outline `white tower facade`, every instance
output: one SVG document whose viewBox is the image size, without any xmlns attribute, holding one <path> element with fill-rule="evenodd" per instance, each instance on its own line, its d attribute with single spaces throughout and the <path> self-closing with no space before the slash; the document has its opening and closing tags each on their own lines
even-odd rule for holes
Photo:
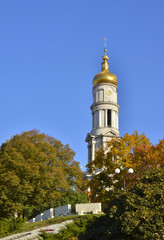
<svg viewBox="0 0 164 240">
<path fill-rule="evenodd" d="M 113 74 L 109 72 L 109 68 L 108 57 L 106 54 L 107 51 L 105 47 L 102 65 L 102 71 L 94 77 L 93 82 L 93 87 L 92 91 L 93 97 L 93 104 L 91 105 L 92 117 L 92 128 L 91 132 L 87 134 L 86 141 L 88 144 L 88 163 L 95 160 L 95 152 L 98 150 L 99 146 L 103 146 L 104 149 L 107 143 L 113 138 L 119 138 L 119 106 L 117 102 L 117 86 L 118 82 L 117 77 Z"/>
</svg>

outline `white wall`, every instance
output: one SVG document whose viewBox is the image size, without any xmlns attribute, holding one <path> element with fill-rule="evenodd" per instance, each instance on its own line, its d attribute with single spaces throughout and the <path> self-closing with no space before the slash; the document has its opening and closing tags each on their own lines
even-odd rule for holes
<svg viewBox="0 0 164 240">
<path fill-rule="evenodd" d="M 101 213 L 102 209 L 101 211 L 101 203 L 84 203 L 82 204 L 77 204 L 75 205 L 76 213 L 79 215 L 83 215 L 83 214 L 92 212 L 94 214 Z"/>
</svg>

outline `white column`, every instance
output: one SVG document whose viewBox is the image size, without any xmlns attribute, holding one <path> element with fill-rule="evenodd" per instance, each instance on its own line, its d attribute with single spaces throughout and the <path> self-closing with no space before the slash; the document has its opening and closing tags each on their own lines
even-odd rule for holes
<svg viewBox="0 0 164 240">
<path fill-rule="evenodd" d="M 96 109 L 94 118 L 95 120 L 95 126 L 94 126 L 97 130 L 97 111 Z"/>
<path fill-rule="evenodd" d="M 105 113 L 104 110 L 101 110 L 101 127 L 104 127 L 105 125 L 105 121 L 104 119 L 105 115 L 104 117 Z"/>
<path fill-rule="evenodd" d="M 92 162 L 95 158 L 95 143 L 96 145 L 95 141 L 92 141 Z"/>
<path fill-rule="evenodd" d="M 107 109 L 105 109 L 105 127 L 107 127 Z"/>
<path fill-rule="evenodd" d="M 99 111 L 97 109 L 96 114 L 96 128 L 99 128 Z"/>
<path fill-rule="evenodd" d="M 101 110 L 99 110 L 99 127 L 103 126 L 102 125 L 101 120 Z"/>
<path fill-rule="evenodd" d="M 118 112 L 116 112 L 116 128 L 119 129 L 118 120 Z"/>
</svg>

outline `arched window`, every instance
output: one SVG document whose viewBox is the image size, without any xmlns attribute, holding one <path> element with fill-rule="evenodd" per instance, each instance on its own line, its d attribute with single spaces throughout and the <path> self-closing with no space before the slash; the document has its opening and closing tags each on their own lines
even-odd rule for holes
<svg viewBox="0 0 164 240">
<path fill-rule="evenodd" d="M 108 127 L 111 127 L 111 109 L 108 109 L 107 114 L 107 121 Z"/>
</svg>

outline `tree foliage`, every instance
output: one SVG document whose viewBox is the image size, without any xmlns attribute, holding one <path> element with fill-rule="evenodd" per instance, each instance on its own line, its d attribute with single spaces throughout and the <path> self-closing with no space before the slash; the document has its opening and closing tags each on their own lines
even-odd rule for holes
<svg viewBox="0 0 164 240">
<path fill-rule="evenodd" d="M 86 203 L 88 202 L 86 193 L 83 191 L 75 191 L 72 189 L 68 189 L 68 190 L 64 192 L 66 193 L 63 193 L 62 199 L 61 197 L 58 201 L 58 204 L 56 205 L 60 206 L 68 204 L 71 204 L 72 213 L 75 213 L 75 205 L 81 203 Z"/>
<path fill-rule="evenodd" d="M 108 207 L 106 210 L 106 215 L 98 219 L 92 224 L 88 226 L 86 231 L 84 235 L 78 238 L 83 239 L 89 240 L 93 239 L 126 240 L 152 240 L 156 239 L 160 240 L 164 239 L 164 169 L 159 169 L 155 170 L 146 172 L 145 177 L 139 180 L 133 188 L 129 190 L 117 190 L 115 194 L 115 198 L 108 203 Z"/>
<path fill-rule="evenodd" d="M 20 230 L 21 227 L 25 224 L 25 220 L 24 220 L 21 218 L 15 218 L 13 217 L 9 219 L 3 218 L 5 219 L 0 220 L 0 237 L 4 236 L 4 234 L 6 234 L 14 232 L 16 230 Z"/>
<path fill-rule="evenodd" d="M 127 134 L 123 137 L 119 139 L 112 139 L 108 144 L 106 149 L 99 148 L 96 154 L 95 160 L 87 165 L 89 172 L 93 174 L 94 178 L 86 184 L 92 188 L 91 197 L 92 201 L 106 201 L 112 198 L 115 189 L 122 188 L 124 179 L 126 183 L 126 188 L 132 187 L 136 182 L 138 178 L 144 175 L 145 171 L 151 169 L 162 168 L 164 164 L 164 139 L 159 141 L 159 144 L 155 145 L 155 146 L 151 144 L 148 138 L 143 134 L 139 135 L 138 132 L 135 132 L 131 135 Z M 127 168 L 133 168 L 134 172 L 132 175 L 128 174 Z M 121 170 L 120 174 L 114 174 L 116 168 L 120 168 Z"/>
<path fill-rule="evenodd" d="M 115 235 L 115 239 L 119 239 L 116 237 L 120 235 L 124 236 L 124 239 L 138 239 L 142 236 L 144 237 L 141 239 L 161 239 L 164 234 L 164 170 L 157 170 L 153 171 L 149 171 L 144 178 L 139 181 L 134 188 L 128 192 L 124 191 L 119 191 L 114 200 L 110 202 L 107 212 L 108 215 L 111 220 L 113 228 L 115 228 L 113 232 L 113 238 Z M 117 228 L 114 227 L 120 224 Z"/>
<path fill-rule="evenodd" d="M 28 209 L 36 208 L 40 206 L 50 207 L 50 203 L 55 204 L 69 189 L 80 190 L 82 186 L 82 173 L 78 163 L 74 159 L 75 152 L 70 149 L 69 145 L 64 145 L 59 141 L 54 138 L 44 134 L 40 134 L 36 129 L 31 131 L 25 132 L 20 135 L 16 135 L 1 146 L 0 151 L 0 217 L 8 217 L 16 213 L 21 214 L 24 212 L 28 212 Z"/>
</svg>

